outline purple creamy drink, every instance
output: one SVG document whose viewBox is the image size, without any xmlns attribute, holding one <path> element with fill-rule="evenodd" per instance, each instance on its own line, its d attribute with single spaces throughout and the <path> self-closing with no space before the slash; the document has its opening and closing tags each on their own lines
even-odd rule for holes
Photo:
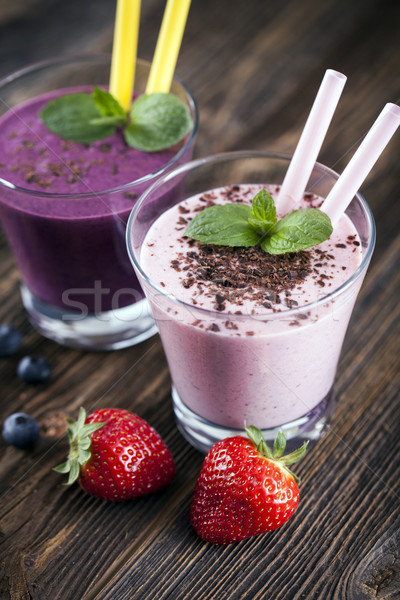
<svg viewBox="0 0 400 600">
<path fill-rule="evenodd" d="M 176 146 L 157 152 L 145 152 L 127 146 L 120 130 L 106 138 L 86 145 L 63 139 L 47 129 L 40 117 L 41 110 L 53 98 L 77 91 L 90 92 L 93 87 L 76 85 L 75 80 L 99 85 L 109 66 L 109 57 L 78 61 L 63 60 L 60 65 L 54 62 L 29 73 L 30 80 L 44 81 L 43 87 L 50 90 L 33 98 L 18 103 L 18 75 L 12 83 L 4 82 L 3 87 L 14 86 L 10 96 L 17 106 L 6 112 L 0 119 L 0 219 L 21 274 L 23 299 L 32 321 L 42 333 L 68 345 L 97 348 L 118 347 L 144 339 L 156 331 L 147 311 L 142 291 L 130 265 L 124 242 L 127 218 L 137 198 L 160 174 L 190 158 L 193 146 L 193 132 Z M 139 61 L 137 67 L 137 87 L 139 94 L 144 87 L 149 65 Z M 180 84 L 176 83 L 171 91 L 184 98 L 193 114 L 195 109 L 190 97 Z M 70 82 L 75 85 L 66 89 L 63 84 Z M 78 68 L 83 74 L 77 79 Z"/>
<path fill-rule="evenodd" d="M 176 155 L 176 148 L 153 153 L 146 153 L 127 146 L 120 131 L 108 138 L 85 145 L 62 139 L 47 129 L 39 116 L 42 109 L 52 98 L 89 89 L 67 89 L 44 95 L 18 107 L 15 111 L 7 113 L 0 121 L 0 177 L 20 188 L 26 188 L 39 193 L 31 197 L 30 205 L 16 213 L 14 202 L 8 203 L 7 192 L 3 194 L 2 222 L 25 283 L 34 295 L 44 302 L 57 307 L 77 307 L 83 304 L 90 313 L 121 308 L 143 297 L 140 287 L 134 275 L 127 255 L 120 243 L 123 237 L 127 219 L 137 197 L 146 186 L 145 182 L 133 192 L 121 190 L 112 194 L 111 201 L 102 195 L 102 190 L 112 190 L 160 170 Z M 104 291 L 98 299 L 85 290 L 95 289 L 96 280 Z M 46 198 L 46 194 L 67 195 L 65 199 Z"/>
<path fill-rule="evenodd" d="M 311 248 L 280 255 L 270 255 L 259 247 L 239 247 L 217 246 L 196 241 L 184 235 L 188 224 L 207 207 L 228 203 L 249 205 L 259 189 L 266 189 L 275 199 L 279 191 L 280 175 L 288 163 L 284 158 L 259 154 L 232 153 L 213 159 L 198 161 L 187 167 L 185 197 L 175 198 L 177 203 L 167 210 L 160 209 L 157 220 L 154 215 L 143 225 L 144 216 L 162 189 L 162 182 L 143 197 L 132 215 L 128 230 L 128 244 L 133 262 L 150 303 L 163 343 L 172 377 L 174 407 L 178 425 L 188 440 L 204 451 L 217 439 L 242 430 L 244 425 L 256 424 L 272 440 L 280 427 L 289 440 L 317 439 L 329 423 L 333 400 L 333 385 L 342 344 L 352 311 L 373 247 L 370 214 L 359 201 L 340 219 L 329 239 Z M 323 198 L 315 192 L 325 192 L 334 180 L 334 174 L 317 164 L 309 190 L 299 208 L 320 207 Z M 206 187 L 205 169 L 214 188 Z M 220 186 L 228 176 L 233 184 Z M 165 177 L 165 185 L 171 185 L 171 178 Z M 269 179 L 262 183 L 262 174 Z"/>
</svg>

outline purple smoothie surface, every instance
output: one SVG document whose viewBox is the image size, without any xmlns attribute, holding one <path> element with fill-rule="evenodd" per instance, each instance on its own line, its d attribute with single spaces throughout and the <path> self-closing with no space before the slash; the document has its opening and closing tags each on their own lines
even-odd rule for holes
<svg viewBox="0 0 400 600">
<path fill-rule="evenodd" d="M 89 92 L 91 88 L 74 88 L 52 92 L 20 105 L 17 110 L 9 111 L 0 121 L 0 177 L 20 187 L 48 193 L 63 194 L 85 194 L 107 190 L 132 182 L 163 167 L 176 153 L 173 148 L 150 154 L 127 146 L 120 130 L 110 137 L 88 144 L 82 144 L 60 138 L 47 129 L 39 116 L 41 110 L 50 101 L 62 95 L 79 92 Z"/>
</svg>

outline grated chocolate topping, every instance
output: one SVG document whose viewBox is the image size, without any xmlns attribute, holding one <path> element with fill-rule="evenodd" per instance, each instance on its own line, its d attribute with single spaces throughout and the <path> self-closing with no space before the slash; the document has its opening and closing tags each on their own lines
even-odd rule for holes
<svg viewBox="0 0 400 600">
<path fill-rule="evenodd" d="M 259 247 L 243 248 L 234 248 L 222 246 L 212 246 L 196 242 L 189 251 L 179 254 L 178 259 L 171 260 L 171 267 L 185 272 L 185 278 L 180 282 L 186 288 L 196 285 L 196 295 L 202 292 L 202 283 L 213 284 L 208 289 L 215 296 L 215 308 L 219 311 L 225 310 L 227 302 L 240 305 L 244 299 L 250 299 L 260 306 L 270 309 L 282 302 L 280 294 L 285 291 L 284 303 L 289 308 L 293 308 L 298 302 L 289 298 L 291 290 L 303 282 L 306 277 L 312 272 L 312 251 L 303 251 L 276 256 L 268 254 Z"/>
<path fill-rule="evenodd" d="M 334 268 L 335 256 L 328 250 L 315 247 L 306 250 L 278 255 L 271 255 L 265 252 L 259 247 L 233 247 L 205 244 L 189 238 L 182 233 L 180 240 L 183 249 L 174 256 L 170 263 L 171 268 L 180 273 L 180 285 L 191 291 L 193 305 L 202 305 L 201 297 L 206 296 L 212 299 L 214 309 L 220 312 L 239 314 L 244 301 L 249 301 L 258 306 L 274 312 L 290 309 L 296 309 L 300 303 L 292 297 L 308 277 L 318 289 L 331 286 L 332 275 L 325 274 L 327 268 Z M 198 197 L 199 204 L 190 210 L 180 205 L 175 230 L 184 229 L 194 214 L 214 204 L 217 197 L 212 191 Z M 246 195 L 251 195 L 251 189 L 245 191 L 238 186 L 224 188 L 223 196 L 230 202 L 248 202 Z M 307 193 L 306 201 L 314 206 L 319 198 Z M 347 244 L 354 244 L 354 239 L 348 239 Z M 338 252 L 342 246 L 337 244 Z M 297 321 L 293 325 L 301 324 Z"/>
</svg>

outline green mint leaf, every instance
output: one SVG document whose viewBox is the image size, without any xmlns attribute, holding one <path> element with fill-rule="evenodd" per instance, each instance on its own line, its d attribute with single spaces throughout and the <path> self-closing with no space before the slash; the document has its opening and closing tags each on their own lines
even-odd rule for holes
<svg viewBox="0 0 400 600">
<path fill-rule="evenodd" d="M 245 246 L 249 247 L 257 245 L 260 239 L 259 234 L 249 225 L 248 221 L 251 211 L 250 207 L 243 204 L 228 203 L 223 205 L 215 205 L 205 209 L 198 213 L 189 224 L 185 232 L 185 235 L 204 243 L 211 244 L 235 247 Z"/>
<path fill-rule="evenodd" d="M 110 123 L 114 123 L 121 126 L 125 124 L 127 119 L 127 116 L 124 109 L 121 105 L 109 92 L 98 87 L 94 87 L 92 95 L 93 99 L 103 118 L 109 120 Z"/>
<path fill-rule="evenodd" d="M 169 147 L 180 141 L 191 129 L 193 125 L 188 109 L 179 98 L 171 94 L 165 93 L 155 93 L 151 94 L 143 94 L 133 102 L 130 115 L 132 123 L 124 129 L 125 139 L 128 145 L 147 152 L 155 152 Z"/>
<path fill-rule="evenodd" d="M 276 210 L 273 197 L 264 189 L 257 193 L 257 195 L 252 199 L 251 214 L 249 220 L 249 224 L 255 229 L 258 234 L 262 236 L 271 234 L 274 229 L 277 219 Z"/>
<path fill-rule="evenodd" d="M 121 117 L 114 115 L 116 116 L 101 116 L 97 118 L 91 119 L 89 122 L 90 125 L 98 126 L 100 125 L 104 126 L 105 125 L 110 125 L 114 127 L 119 127 L 124 125 L 126 121 L 126 118 L 122 121 Z"/>
<path fill-rule="evenodd" d="M 115 129 L 114 125 L 108 124 L 91 124 L 91 121 L 102 117 L 102 114 L 91 95 L 84 93 L 78 93 L 61 96 L 49 102 L 43 109 L 40 114 L 43 121 L 47 128 L 60 137 L 77 142 L 84 143 L 88 143 L 111 136 Z"/>
<path fill-rule="evenodd" d="M 333 231 L 332 225 L 328 216 L 318 209 L 311 208 L 296 210 L 288 214 L 279 221 L 276 226 L 273 234 L 261 241 L 261 246 L 263 250 L 271 254 L 281 254 L 289 252 L 294 252 L 314 246 L 328 239 Z"/>
</svg>

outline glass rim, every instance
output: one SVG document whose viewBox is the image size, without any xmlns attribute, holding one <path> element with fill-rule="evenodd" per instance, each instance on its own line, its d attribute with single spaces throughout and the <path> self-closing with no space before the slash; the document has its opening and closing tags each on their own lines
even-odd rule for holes
<svg viewBox="0 0 400 600">
<path fill-rule="evenodd" d="M 188 86 L 178 77 L 174 75 L 173 80 L 181 86 L 185 93 L 187 98 L 187 103 L 193 119 L 193 127 L 187 139 L 182 147 L 170 160 L 157 170 L 132 181 L 112 188 L 101 190 L 77 193 L 56 193 L 30 189 L 16 185 L 4 178 L 0 177 L 0 186 L 31 197 L 41 197 L 44 199 L 78 199 L 112 194 L 118 192 L 125 192 L 155 179 L 171 168 L 183 155 L 193 142 L 197 133 L 199 120 L 197 104 Z M 71 63 L 82 61 L 94 62 L 99 61 L 109 61 L 111 67 L 111 54 L 105 53 L 89 53 L 55 58 L 43 60 L 24 67 L 5 76 L 0 79 L 0 94 L 3 87 L 16 81 L 23 76 L 31 74 L 47 67 L 53 67 L 58 64 Z M 136 62 L 150 67 L 150 61 L 137 57 Z M 7 110 L 13 110 L 9 106 Z"/>
<path fill-rule="evenodd" d="M 151 193 L 165 183 L 188 172 L 211 162 L 222 162 L 231 159 L 235 160 L 249 158 L 279 159 L 289 162 L 292 156 L 286 153 L 270 151 L 253 151 L 234 151 L 217 154 L 193 160 L 171 171 L 151 185 L 138 199 L 129 216 L 126 229 L 126 242 L 129 256 L 132 263 L 144 281 L 152 287 L 155 291 L 175 304 L 191 311 L 199 312 L 199 314 L 210 315 L 217 319 L 228 318 L 236 320 L 246 319 L 250 317 L 255 320 L 277 320 L 313 309 L 327 302 L 332 302 L 336 297 L 345 293 L 358 279 L 369 264 L 375 246 L 376 234 L 376 227 L 372 212 L 365 198 L 358 191 L 354 196 L 361 204 L 367 221 L 369 237 L 368 246 L 359 266 L 356 270 L 341 286 L 312 302 L 295 307 L 286 309 L 275 313 L 266 311 L 251 315 L 240 315 L 229 313 L 222 313 L 213 309 L 199 307 L 168 294 L 163 288 L 151 280 L 137 260 L 133 249 L 131 232 L 133 223 L 138 213 L 148 197 Z M 332 169 L 316 161 L 314 166 L 337 179 L 340 175 Z"/>
</svg>

